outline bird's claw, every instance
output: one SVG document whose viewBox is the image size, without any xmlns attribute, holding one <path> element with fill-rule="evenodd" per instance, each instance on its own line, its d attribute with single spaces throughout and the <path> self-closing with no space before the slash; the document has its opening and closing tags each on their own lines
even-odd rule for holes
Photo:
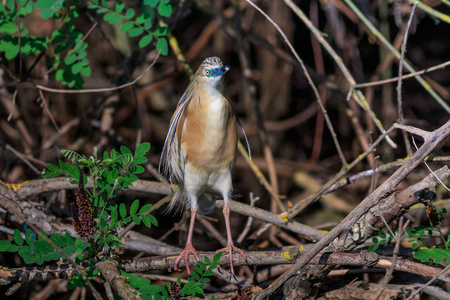
<svg viewBox="0 0 450 300">
<path fill-rule="evenodd" d="M 185 248 L 184 249 L 175 261 L 174 268 L 175 272 L 179 270 L 178 267 L 179 262 L 184 258 L 185 260 L 186 270 L 189 275 L 191 274 L 189 264 L 189 255 L 192 254 L 196 259 L 198 261 L 200 260 L 196 250 L 193 246 L 192 244 L 186 244 Z"/>
<path fill-rule="evenodd" d="M 242 250 L 233 245 L 235 244 L 228 244 L 227 247 L 217 250 L 216 253 L 223 252 L 228 252 L 229 254 L 230 272 L 233 276 L 235 275 L 233 263 L 233 250 L 239 253 L 243 257 L 246 262 L 247 260 L 247 258 L 243 250 Z"/>
</svg>

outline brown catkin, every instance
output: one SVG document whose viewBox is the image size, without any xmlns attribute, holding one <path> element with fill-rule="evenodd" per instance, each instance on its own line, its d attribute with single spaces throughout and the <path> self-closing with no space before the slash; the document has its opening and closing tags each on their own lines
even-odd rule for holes
<svg viewBox="0 0 450 300">
<path fill-rule="evenodd" d="M 74 229 L 78 234 L 82 238 L 88 238 L 94 233 L 95 229 L 95 224 L 93 216 L 93 209 L 92 205 L 87 196 L 87 194 L 84 188 L 83 175 L 84 173 L 82 168 L 80 168 L 79 186 L 78 190 L 76 194 L 76 201 L 75 210 L 73 216 L 73 225 Z"/>
</svg>

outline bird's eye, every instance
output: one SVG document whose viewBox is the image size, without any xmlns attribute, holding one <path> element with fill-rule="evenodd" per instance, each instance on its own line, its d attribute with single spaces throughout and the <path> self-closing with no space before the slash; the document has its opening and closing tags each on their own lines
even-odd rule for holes
<svg viewBox="0 0 450 300">
<path fill-rule="evenodd" d="M 205 70 L 205 75 L 208 76 L 210 75 L 210 70 Z"/>
</svg>

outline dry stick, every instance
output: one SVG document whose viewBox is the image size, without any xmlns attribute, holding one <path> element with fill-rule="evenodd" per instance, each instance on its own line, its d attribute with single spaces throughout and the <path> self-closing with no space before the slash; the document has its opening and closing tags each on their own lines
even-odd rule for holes
<svg viewBox="0 0 450 300">
<path fill-rule="evenodd" d="M 280 197 L 279 196 L 261 171 L 254 161 L 250 159 L 248 152 L 240 141 L 238 141 L 238 149 L 241 154 L 244 158 L 249 164 L 253 172 L 259 181 L 265 188 L 274 199 L 278 197 Z"/>
<path fill-rule="evenodd" d="M 450 119 L 446 124 L 432 132 L 428 132 L 409 126 L 399 124 L 395 124 L 395 127 L 404 129 L 415 134 L 421 135 L 424 139 L 424 143 L 411 157 L 405 164 L 401 167 L 387 180 L 375 190 L 372 194 L 367 197 L 345 218 L 323 238 L 314 245 L 308 252 L 301 256 L 293 266 L 262 292 L 257 295 L 256 299 L 261 300 L 273 293 L 287 280 L 298 272 L 302 270 L 307 263 L 325 247 L 331 243 L 336 238 L 340 235 L 350 230 L 354 223 L 364 215 L 367 211 L 381 200 L 394 192 L 397 185 L 411 172 L 418 166 L 429 153 L 435 149 L 437 145 L 450 135 Z"/>
<path fill-rule="evenodd" d="M 370 265 L 376 268 L 381 268 L 386 269 L 392 265 L 392 258 L 381 256 L 377 254 L 365 251 L 357 253 L 329 252 L 318 254 L 309 264 L 316 265 L 325 265 L 334 266 L 338 265 L 359 266 L 365 266 Z M 234 263 L 238 266 L 244 266 L 248 264 L 255 266 L 275 266 L 295 263 L 296 256 L 301 256 L 301 247 L 297 246 L 291 246 L 284 250 L 270 251 L 249 251 L 245 253 L 248 255 L 248 262 L 244 260 L 241 256 L 236 255 Z M 119 267 L 128 273 L 145 272 L 159 270 L 165 270 L 173 268 L 174 262 L 177 256 L 175 254 L 170 256 L 157 256 L 119 261 Z M 73 265 L 55 267 L 55 265 L 39 266 L 31 269 L 23 268 L 10 268 L 4 269 L 0 275 L 0 283 L 5 284 L 11 284 L 33 271 L 41 273 L 52 274 L 52 279 L 62 278 L 69 279 L 77 273 L 73 272 L 57 272 L 53 271 L 60 268 L 73 269 Z M 444 283 L 450 283 L 450 274 L 442 275 L 441 269 L 416 262 L 399 258 L 394 270 L 429 277 L 435 277 Z M 207 256 L 211 261 L 215 253 L 213 252 L 201 252 L 202 257 Z M 220 262 L 222 266 L 226 267 L 229 263 L 228 259 L 224 254 Z M 42 277 L 33 276 L 29 281 L 41 281 L 46 280 Z M 190 258 L 189 263 L 193 266 L 198 263 L 194 258 Z M 15 276 L 19 273 L 22 276 Z M 184 260 L 181 264 L 185 265 Z"/>
<path fill-rule="evenodd" d="M 117 87 L 109 88 L 88 89 L 80 90 L 56 89 L 55 89 L 36 84 L 35 87 L 41 90 L 54 93 L 78 94 L 85 93 L 96 93 L 119 90 L 129 86 L 133 85 L 138 81 L 153 67 L 160 55 L 160 51 L 158 51 L 156 56 L 153 61 L 150 65 L 144 72 L 131 82 L 121 85 Z"/>
<path fill-rule="evenodd" d="M 346 67 L 343 63 L 342 60 L 336 52 L 328 43 L 323 37 L 321 32 L 315 27 L 300 9 L 290 0 L 285 0 L 285 2 L 291 9 L 295 13 L 314 35 L 317 39 L 332 57 L 336 64 L 339 68 L 347 80 L 350 86 L 349 90 L 356 100 L 360 107 L 366 111 L 382 134 L 386 132 L 381 123 L 369 106 L 366 99 L 361 91 L 353 89 L 356 82 Z M 386 135 L 386 141 L 392 146 L 390 147 L 396 148 L 396 144 Z"/>
<path fill-rule="evenodd" d="M 450 17 L 447 15 L 436 10 L 425 4 L 421 2 L 418 3 L 419 8 L 432 16 L 441 20 L 447 23 L 450 23 Z M 411 2 L 414 0 L 409 0 L 407 1 Z M 446 4 L 448 5 L 448 0 Z M 441 2 L 445 2 L 445 0 L 444 1 Z"/>
<path fill-rule="evenodd" d="M 44 94 L 43 96 L 42 90 L 39 90 L 40 99 L 42 100 L 42 103 L 46 112 L 50 118 L 54 126 L 57 129 L 58 133 L 60 129 L 57 124 L 48 107 L 47 102 L 45 99 Z"/>
<path fill-rule="evenodd" d="M 248 217 L 246 224 L 243 230 L 239 236 L 236 241 L 239 243 L 242 243 L 250 230 L 253 222 L 253 217 Z M 256 202 L 261 198 L 258 197 L 254 197 L 252 192 L 250 192 L 250 206 L 254 207 Z"/>
<path fill-rule="evenodd" d="M 308 206 L 319 199 L 325 194 L 327 193 L 330 188 L 335 186 L 340 179 L 349 171 L 365 158 L 366 156 L 370 154 L 373 150 L 385 137 L 388 134 L 395 128 L 392 127 L 383 134 L 362 154 L 357 157 L 353 162 L 348 165 L 347 169 L 343 169 L 330 180 L 326 183 L 315 193 L 311 195 L 306 199 L 301 202 L 296 204 L 292 209 L 290 213 L 289 218 L 291 220 Z"/>
<path fill-rule="evenodd" d="M 244 86 L 244 95 L 253 105 L 258 130 L 259 138 L 263 145 L 263 149 L 264 157 L 267 163 L 270 182 L 276 196 L 272 197 L 271 210 L 273 213 L 277 213 L 276 204 L 282 212 L 286 210 L 286 208 L 280 199 L 278 187 L 277 173 L 275 165 L 272 151 L 269 145 L 269 141 L 266 130 L 264 126 L 263 117 L 260 108 L 256 99 L 256 93 L 257 89 L 251 77 L 252 74 L 249 60 L 245 49 L 241 30 L 240 29 L 240 23 L 239 8 L 235 0 L 234 3 L 234 7 L 235 11 L 234 16 L 237 43 L 239 51 L 238 52 L 240 62 L 243 68 Z"/>
<path fill-rule="evenodd" d="M 127 283 L 126 277 L 120 275 L 118 268 L 119 262 L 112 260 L 108 260 L 106 261 L 100 261 L 94 266 L 98 269 L 108 283 L 109 282 L 114 288 L 114 289 L 122 299 L 143 299 L 137 295 L 134 295 Z"/>
<path fill-rule="evenodd" d="M 77 116 L 79 117 L 73 119 L 67 123 L 62 126 L 61 129 L 48 139 L 45 141 L 41 148 L 43 150 L 45 150 L 51 147 L 57 140 L 59 138 L 66 133 L 71 129 L 76 126 L 80 123 L 81 116 Z"/>
<path fill-rule="evenodd" d="M 325 118 L 326 122 L 331 134 L 336 148 L 344 168 L 348 167 L 347 166 L 346 160 L 338 141 L 337 136 L 335 132 L 326 110 L 322 102 L 318 91 L 309 74 L 305 65 L 303 61 L 299 56 L 290 42 L 284 33 L 281 29 L 268 15 L 252 2 L 249 0 L 244 0 L 252 6 L 266 18 L 276 29 L 280 34 L 285 42 L 288 46 L 294 56 L 302 67 L 305 76 L 314 93 L 316 100 L 320 107 Z"/>
<path fill-rule="evenodd" d="M 353 183 L 360 179 L 372 176 L 375 174 L 386 172 L 392 169 L 400 166 L 404 164 L 409 158 L 405 158 L 403 159 L 399 159 L 396 161 L 382 165 L 374 169 L 369 169 L 353 175 L 342 180 L 336 183 L 329 188 L 325 193 L 327 194 L 337 190 L 345 186 Z M 437 162 L 446 162 L 450 161 L 450 156 L 438 156 L 434 157 L 425 157 L 424 162 L 428 161 Z M 429 169 L 431 174 L 433 171 Z M 445 186 L 442 182 L 440 183 Z"/>
<path fill-rule="evenodd" d="M 36 173 L 36 174 L 41 175 L 41 172 L 38 170 L 32 165 L 27 157 L 13 148 L 13 147 L 8 144 L 6 144 L 5 149 L 10 151 L 26 164 L 32 170 Z"/>
<path fill-rule="evenodd" d="M 402 217 L 401 216 L 398 227 L 399 229 L 396 237 L 396 241 L 393 253 L 392 263 L 387 273 L 382 282 L 379 286 L 377 293 L 374 298 L 374 300 L 378 300 L 381 295 L 382 292 L 390 280 L 395 269 L 396 263 L 397 261 L 399 248 L 404 228 L 408 225 L 409 221 L 403 226 L 404 218 Z M 386 222 L 382 216 L 380 215 L 381 219 L 383 219 L 383 222 Z M 388 227 L 390 231 L 390 227 L 386 226 Z"/>
<path fill-rule="evenodd" d="M 450 268 L 450 265 L 447 265 L 440 273 L 436 275 L 431 279 L 424 285 L 409 296 L 406 300 L 410 300 L 415 298 L 414 297 L 424 289 L 430 285 L 443 274 L 447 272 Z"/>
<path fill-rule="evenodd" d="M 318 161 L 321 152 L 323 139 L 324 123 L 324 119 L 323 114 L 319 111 L 317 114 L 314 138 L 313 147 L 311 151 L 311 155 L 308 160 L 310 163 L 314 163 Z M 314 38 L 313 34 L 310 35 L 313 52 L 315 65 L 318 75 L 324 77 L 325 75 L 325 70 L 323 58 L 323 54 L 318 40 Z M 310 5 L 310 10 L 311 20 L 316 28 L 318 25 L 318 1 L 312 1 Z M 326 101 L 326 90 L 323 85 L 319 85 L 319 92 L 322 100 Z"/>
<path fill-rule="evenodd" d="M 397 93 L 398 115 L 399 115 L 400 123 L 404 124 L 403 110 L 402 105 L 402 81 L 403 67 L 403 63 L 405 55 L 408 36 L 409 31 L 415 11 L 417 4 L 417 0 L 413 7 L 408 21 L 406 30 L 404 36 L 399 64 L 398 76 Z M 412 154 L 411 146 L 407 137 L 407 133 L 404 131 L 402 131 L 403 138 L 406 146 L 408 156 Z"/>
<path fill-rule="evenodd" d="M 450 65 L 450 61 L 445 62 L 432 67 L 428 68 L 412 73 L 402 76 L 403 80 L 412 78 L 418 75 L 426 74 L 427 73 L 441 69 L 445 68 L 446 66 Z M 393 78 L 388 79 L 372 82 L 363 83 L 357 84 L 353 87 L 355 88 L 360 88 L 376 86 L 390 83 L 397 82 L 399 78 L 400 77 L 395 77 Z"/>
<path fill-rule="evenodd" d="M 343 0 L 351 9 L 365 25 L 370 31 L 374 35 L 375 35 L 380 42 L 387 47 L 389 51 L 390 51 L 395 55 L 397 59 L 400 59 L 400 54 L 387 40 L 379 31 L 368 19 L 358 8 L 352 1 L 348 0 Z M 417 75 L 415 78 L 434 99 L 450 114 L 450 107 L 431 87 L 422 77 Z M 414 72 L 416 71 L 411 64 L 405 61 L 403 66 L 410 72 Z"/>
</svg>

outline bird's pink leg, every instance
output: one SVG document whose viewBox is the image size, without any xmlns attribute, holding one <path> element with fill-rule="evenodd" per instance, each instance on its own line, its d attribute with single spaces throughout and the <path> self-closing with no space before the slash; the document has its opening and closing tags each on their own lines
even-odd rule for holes
<svg viewBox="0 0 450 300">
<path fill-rule="evenodd" d="M 195 221 L 196 214 L 198 209 L 196 208 L 192 208 L 191 206 L 191 217 L 187 240 L 185 246 L 184 250 L 182 252 L 175 261 L 174 268 L 175 271 L 178 271 L 178 264 L 184 257 L 187 272 L 189 275 L 191 274 L 189 264 L 189 254 L 192 254 L 199 262 L 199 257 L 196 250 L 195 249 L 192 244 L 192 240 L 193 232 Z"/>
<path fill-rule="evenodd" d="M 230 269 L 230 273 L 234 275 L 235 274 L 233 264 L 233 255 L 232 251 L 234 250 L 241 254 L 246 261 L 248 259 L 247 258 L 243 250 L 240 249 L 235 246 L 233 242 L 231 233 L 229 215 L 230 217 L 230 209 L 229 204 L 225 202 L 223 210 L 223 212 L 225 220 L 227 235 L 227 245 L 225 248 L 215 251 L 218 252 L 228 252 L 229 254 Z"/>
</svg>

